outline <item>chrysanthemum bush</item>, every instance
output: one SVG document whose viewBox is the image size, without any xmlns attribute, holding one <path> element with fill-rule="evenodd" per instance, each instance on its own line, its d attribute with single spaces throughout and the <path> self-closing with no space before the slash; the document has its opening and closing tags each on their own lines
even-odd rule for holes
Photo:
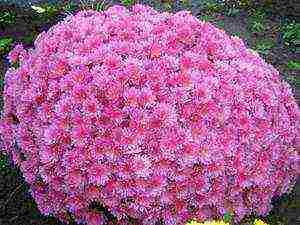
<svg viewBox="0 0 300 225">
<path fill-rule="evenodd" d="M 299 131 L 300 112 L 289 85 L 281 79 L 278 71 L 268 64 L 238 38 L 227 34 L 208 23 L 200 21 L 185 11 L 174 13 L 160 13 L 147 6 L 135 5 L 129 10 L 120 6 L 114 6 L 103 12 L 84 11 L 69 17 L 46 32 L 40 34 L 34 44 L 34 48 L 25 50 L 20 44 L 8 55 L 12 63 L 19 62 L 19 68 L 10 67 L 5 76 L 4 105 L 1 123 L 1 137 L 3 149 L 13 158 L 14 163 L 20 167 L 41 212 L 46 215 L 53 215 L 66 222 L 70 215 L 79 223 L 86 223 L 90 225 L 111 224 L 110 219 L 94 205 L 100 205 L 108 210 L 118 223 L 124 225 L 134 221 L 138 224 L 149 225 L 161 224 L 170 225 L 181 225 L 193 219 L 200 222 L 207 219 L 220 218 L 226 213 L 232 213 L 237 222 L 249 214 L 266 215 L 271 207 L 271 199 L 291 190 L 299 174 Z"/>
</svg>

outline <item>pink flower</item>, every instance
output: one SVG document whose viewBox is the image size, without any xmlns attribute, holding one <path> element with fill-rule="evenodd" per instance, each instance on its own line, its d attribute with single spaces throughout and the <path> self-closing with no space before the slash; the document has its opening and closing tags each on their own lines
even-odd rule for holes
<svg viewBox="0 0 300 225">
<path fill-rule="evenodd" d="M 19 44 L 15 46 L 13 50 L 11 50 L 8 56 L 8 60 L 9 59 L 11 63 L 13 63 L 18 61 L 20 56 L 26 54 L 26 50 L 24 49 L 23 45 Z"/>
<path fill-rule="evenodd" d="M 85 180 L 84 176 L 80 170 L 75 170 L 71 172 L 70 172 L 66 178 L 66 183 L 71 189 L 74 188 L 79 188 L 79 187 L 84 185 Z"/>
<path fill-rule="evenodd" d="M 89 225 L 104 225 L 106 220 L 105 221 L 105 217 L 102 214 L 94 212 L 91 212 L 87 213 L 86 217 L 86 221 L 87 221 Z"/>
<path fill-rule="evenodd" d="M 104 185 L 109 181 L 111 172 L 110 172 L 109 168 L 108 168 L 104 165 L 99 165 L 95 164 L 94 166 L 93 164 L 89 170 L 89 181 L 91 184 L 100 185 Z"/>
</svg>

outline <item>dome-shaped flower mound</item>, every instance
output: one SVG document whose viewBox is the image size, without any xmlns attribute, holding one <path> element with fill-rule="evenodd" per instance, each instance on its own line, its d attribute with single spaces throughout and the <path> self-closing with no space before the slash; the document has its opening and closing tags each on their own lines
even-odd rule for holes
<svg viewBox="0 0 300 225">
<path fill-rule="evenodd" d="M 71 214 L 77 221 L 91 224 L 106 224 L 110 218 L 95 206 L 103 205 L 120 225 L 128 224 L 133 220 L 140 224 L 182 225 L 194 218 L 198 221 L 215 218 L 229 212 L 238 220 L 251 213 L 262 215 L 269 211 L 272 197 L 290 191 L 299 174 L 299 131 L 300 113 L 288 83 L 281 81 L 278 71 L 246 47 L 238 37 L 231 37 L 208 23 L 199 21 L 187 12 L 161 13 L 142 5 L 134 5 L 130 11 L 120 6 L 114 6 L 103 12 L 85 11 L 69 17 L 38 37 L 34 48 L 27 51 L 20 46 L 10 53 L 10 61 L 19 61 L 19 69 L 10 68 L 5 75 L 4 108 L 1 124 L 2 145 L 21 169 L 41 212 L 54 215 L 65 221 Z"/>
</svg>

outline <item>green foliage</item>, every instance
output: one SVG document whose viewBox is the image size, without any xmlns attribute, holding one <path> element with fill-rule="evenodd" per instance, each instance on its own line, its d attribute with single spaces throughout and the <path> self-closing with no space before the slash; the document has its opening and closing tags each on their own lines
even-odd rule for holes
<svg viewBox="0 0 300 225">
<path fill-rule="evenodd" d="M 238 3 L 241 7 L 248 7 L 252 4 L 251 0 L 239 0 Z"/>
<path fill-rule="evenodd" d="M 186 8 L 188 9 L 189 8 L 191 3 L 190 0 L 180 0 L 181 5 Z"/>
<path fill-rule="evenodd" d="M 63 6 L 63 11 L 65 11 L 67 13 L 71 14 L 75 12 L 77 10 L 78 6 L 78 5 L 72 2 L 68 2 L 67 4 Z"/>
<path fill-rule="evenodd" d="M 240 9 L 232 7 L 230 7 L 225 13 L 226 16 L 233 17 L 237 16 L 240 12 Z"/>
<path fill-rule="evenodd" d="M 56 16 L 60 11 L 58 5 L 50 4 L 42 4 L 44 5 L 36 6 L 31 6 L 32 10 L 37 14 L 38 19 L 42 19 L 40 20 L 47 22 L 52 18 Z"/>
<path fill-rule="evenodd" d="M 299 198 L 298 200 L 296 196 L 296 192 L 295 188 L 290 194 L 285 194 L 281 196 L 278 202 L 278 203 L 275 203 L 275 207 L 278 204 L 279 206 L 274 209 L 267 215 L 265 219 L 268 224 L 271 225 L 283 225 L 290 224 L 289 221 L 288 214 L 286 214 L 286 211 L 292 209 L 292 208 L 296 209 L 299 208 Z M 295 83 L 292 83 L 292 85 L 298 84 L 299 86 L 299 79 L 295 78 Z"/>
<path fill-rule="evenodd" d="M 172 3 L 170 2 L 164 2 L 163 5 L 164 9 L 168 11 L 171 11 L 172 9 Z"/>
<path fill-rule="evenodd" d="M 233 215 L 230 213 L 225 213 L 223 217 L 224 222 L 227 223 L 231 223 L 233 219 Z"/>
<path fill-rule="evenodd" d="M 287 45 L 290 45 L 300 43 L 300 23 L 293 22 L 291 23 L 286 25 L 282 28 L 283 34 L 284 43 Z"/>
<path fill-rule="evenodd" d="M 226 6 L 221 2 L 219 2 L 215 0 L 208 0 L 210 1 L 206 1 L 204 9 L 206 12 L 211 14 L 219 12 L 223 10 L 224 10 L 224 6 Z"/>
<path fill-rule="evenodd" d="M 6 54 L 10 49 L 12 42 L 13 44 L 13 39 L 10 37 L 4 37 L 6 38 L 1 38 L 0 41 L 0 55 Z"/>
<path fill-rule="evenodd" d="M 251 23 L 251 28 L 249 29 L 253 32 L 255 32 L 259 33 L 263 31 L 264 30 L 264 26 L 261 22 L 255 21 L 253 21 L 252 25 Z"/>
<path fill-rule="evenodd" d="M 257 41 L 256 46 L 255 45 L 254 50 L 258 52 L 259 54 L 266 55 L 269 53 L 270 49 L 272 49 L 274 47 L 275 43 L 271 40 L 265 39 L 267 40 L 263 40 Z"/>
<path fill-rule="evenodd" d="M 225 28 L 225 22 L 223 20 L 219 20 L 215 22 L 215 24 L 218 28 L 223 29 Z"/>
<path fill-rule="evenodd" d="M 288 69 L 295 70 L 300 70 L 300 60 L 294 60 L 296 61 L 291 60 L 289 62 L 288 60 L 287 67 Z"/>
<path fill-rule="evenodd" d="M 5 26 L 15 24 L 16 20 L 16 14 L 15 12 L 5 11 L 1 11 L 0 14 L 0 24 L 1 26 Z"/>
<path fill-rule="evenodd" d="M 11 66 L 15 69 L 17 69 L 21 66 L 20 65 L 19 61 L 15 62 L 13 62 Z"/>
<path fill-rule="evenodd" d="M 253 225 L 256 218 L 257 218 L 256 215 L 250 214 L 252 215 L 249 215 L 243 218 L 243 220 L 239 223 L 242 225 Z"/>
<path fill-rule="evenodd" d="M 124 5 L 128 7 L 129 6 L 130 6 L 134 4 L 134 0 L 121 0 L 121 3 Z"/>
<path fill-rule="evenodd" d="M 12 168 L 12 167 L 9 162 L 9 159 L 7 155 L 3 154 L 0 151 L 0 176 L 6 176 L 17 177 L 18 175 L 18 170 Z"/>
<path fill-rule="evenodd" d="M 250 22 L 250 30 L 251 32 L 255 32 L 259 33 L 264 31 L 264 27 L 265 13 L 263 10 L 259 9 L 260 10 L 256 10 L 251 16 L 249 20 Z"/>
<path fill-rule="evenodd" d="M 105 8 L 105 1 L 100 1 L 102 2 L 97 2 L 95 8 L 96 11 L 100 11 L 99 12 L 104 10 Z"/>
<path fill-rule="evenodd" d="M 210 22 L 214 21 L 215 17 L 214 17 L 210 15 L 204 14 L 205 15 L 201 15 L 200 18 L 202 20 L 207 21 L 205 22 Z"/>
<path fill-rule="evenodd" d="M 240 38 L 243 36 L 241 32 L 240 31 L 236 31 L 231 33 L 233 34 L 231 35 L 239 37 Z"/>
<path fill-rule="evenodd" d="M 7 156 L 0 153 L 0 171 L 2 171 L 8 169 L 9 167 Z"/>
<path fill-rule="evenodd" d="M 298 87 L 300 87 L 300 77 L 298 76 L 285 76 L 285 80 L 290 84 L 293 86 Z"/>
<path fill-rule="evenodd" d="M 25 44 L 30 45 L 32 45 L 34 41 L 38 34 L 34 32 L 31 32 L 29 35 L 25 36 L 22 38 Z"/>
<path fill-rule="evenodd" d="M 95 1 L 92 5 L 92 9 L 93 9 L 99 12 L 102 11 L 106 10 L 107 8 L 107 7 L 112 3 L 106 0 L 102 0 L 100 1 Z"/>
</svg>

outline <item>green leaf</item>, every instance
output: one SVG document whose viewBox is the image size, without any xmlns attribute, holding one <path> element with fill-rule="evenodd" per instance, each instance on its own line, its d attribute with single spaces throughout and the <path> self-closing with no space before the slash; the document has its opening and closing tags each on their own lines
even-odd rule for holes
<svg viewBox="0 0 300 225">
<path fill-rule="evenodd" d="M 251 26 L 251 28 L 250 28 L 252 32 L 258 32 L 258 33 L 263 31 L 264 30 L 264 26 L 261 22 L 255 21 L 254 21 Z"/>
<path fill-rule="evenodd" d="M 292 61 L 292 60 L 287 63 L 287 68 L 293 70 L 300 70 L 300 61 L 299 60 L 297 61 Z"/>
<path fill-rule="evenodd" d="M 286 45 L 295 44 L 300 41 L 300 23 L 294 23 L 294 22 L 287 25 L 282 28 L 283 34 L 283 38 Z"/>
<path fill-rule="evenodd" d="M 215 17 L 214 17 L 210 15 L 204 14 L 205 15 L 201 15 L 200 18 L 202 20 L 203 20 L 207 22 L 211 22 L 215 20 Z"/>
<path fill-rule="evenodd" d="M 16 13 L 14 12 L 6 11 L 2 11 L 4 12 L 0 12 L 0 25 L 7 25 L 14 24 L 16 21 Z"/>
<path fill-rule="evenodd" d="M 224 222 L 227 223 L 231 223 L 231 222 L 233 218 L 232 214 L 230 213 L 225 213 L 223 217 Z"/>
<path fill-rule="evenodd" d="M 74 12 L 77 8 L 77 4 L 76 4 L 72 2 L 71 2 L 67 4 L 63 7 L 63 9 L 64 11 L 70 13 Z"/>
<path fill-rule="evenodd" d="M 266 55 L 270 52 L 268 51 L 273 48 L 275 44 L 272 40 L 264 39 L 266 40 L 260 40 L 257 42 L 255 48 L 254 46 L 254 50 L 261 54 Z"/>
<path fill-rule="evenodd" d="M 4 155 L 0 153 L 0 170 L 1 170 L 5 169 L 9 167 L 8 162 L 7 156 Z"/>
<path fill-rule="evenodd" d="M 122 2 L 121 0 L 122 4 L 126 5 L 124 6 L 129 6 L 133 4 L 134 4 L 134 0 L 122 0 Z"/>
<path fill-rule="evenodd" d="M 7 53 L 8 52 L 10 47 L 13 42 L 13 39 L 10 37 L 6 38 L 1 38 L 0 41 L 0 55 L 3 54 Z"/>
<path fill-rule="evenodd" d="M 39 6 L 31 6 L 32 9 L 38 13 L 40 13 L 41 14 L 46 12 L 46 9 Z"/>
<path fill-rule="evenodd" d="M 13 41 L 13 39 L 9 37 L 10 38 L 4 38 L 0 39 L 0 48 L 4 48 L 10 46 Z"/>
<path fill-rule="evenodd" d="M 241 11 L 237 8 L 229 8 L 227 12 L 226 13 L 227 16 L 233 17 L 237 16 L 240 12 Z"/>
</svg>

